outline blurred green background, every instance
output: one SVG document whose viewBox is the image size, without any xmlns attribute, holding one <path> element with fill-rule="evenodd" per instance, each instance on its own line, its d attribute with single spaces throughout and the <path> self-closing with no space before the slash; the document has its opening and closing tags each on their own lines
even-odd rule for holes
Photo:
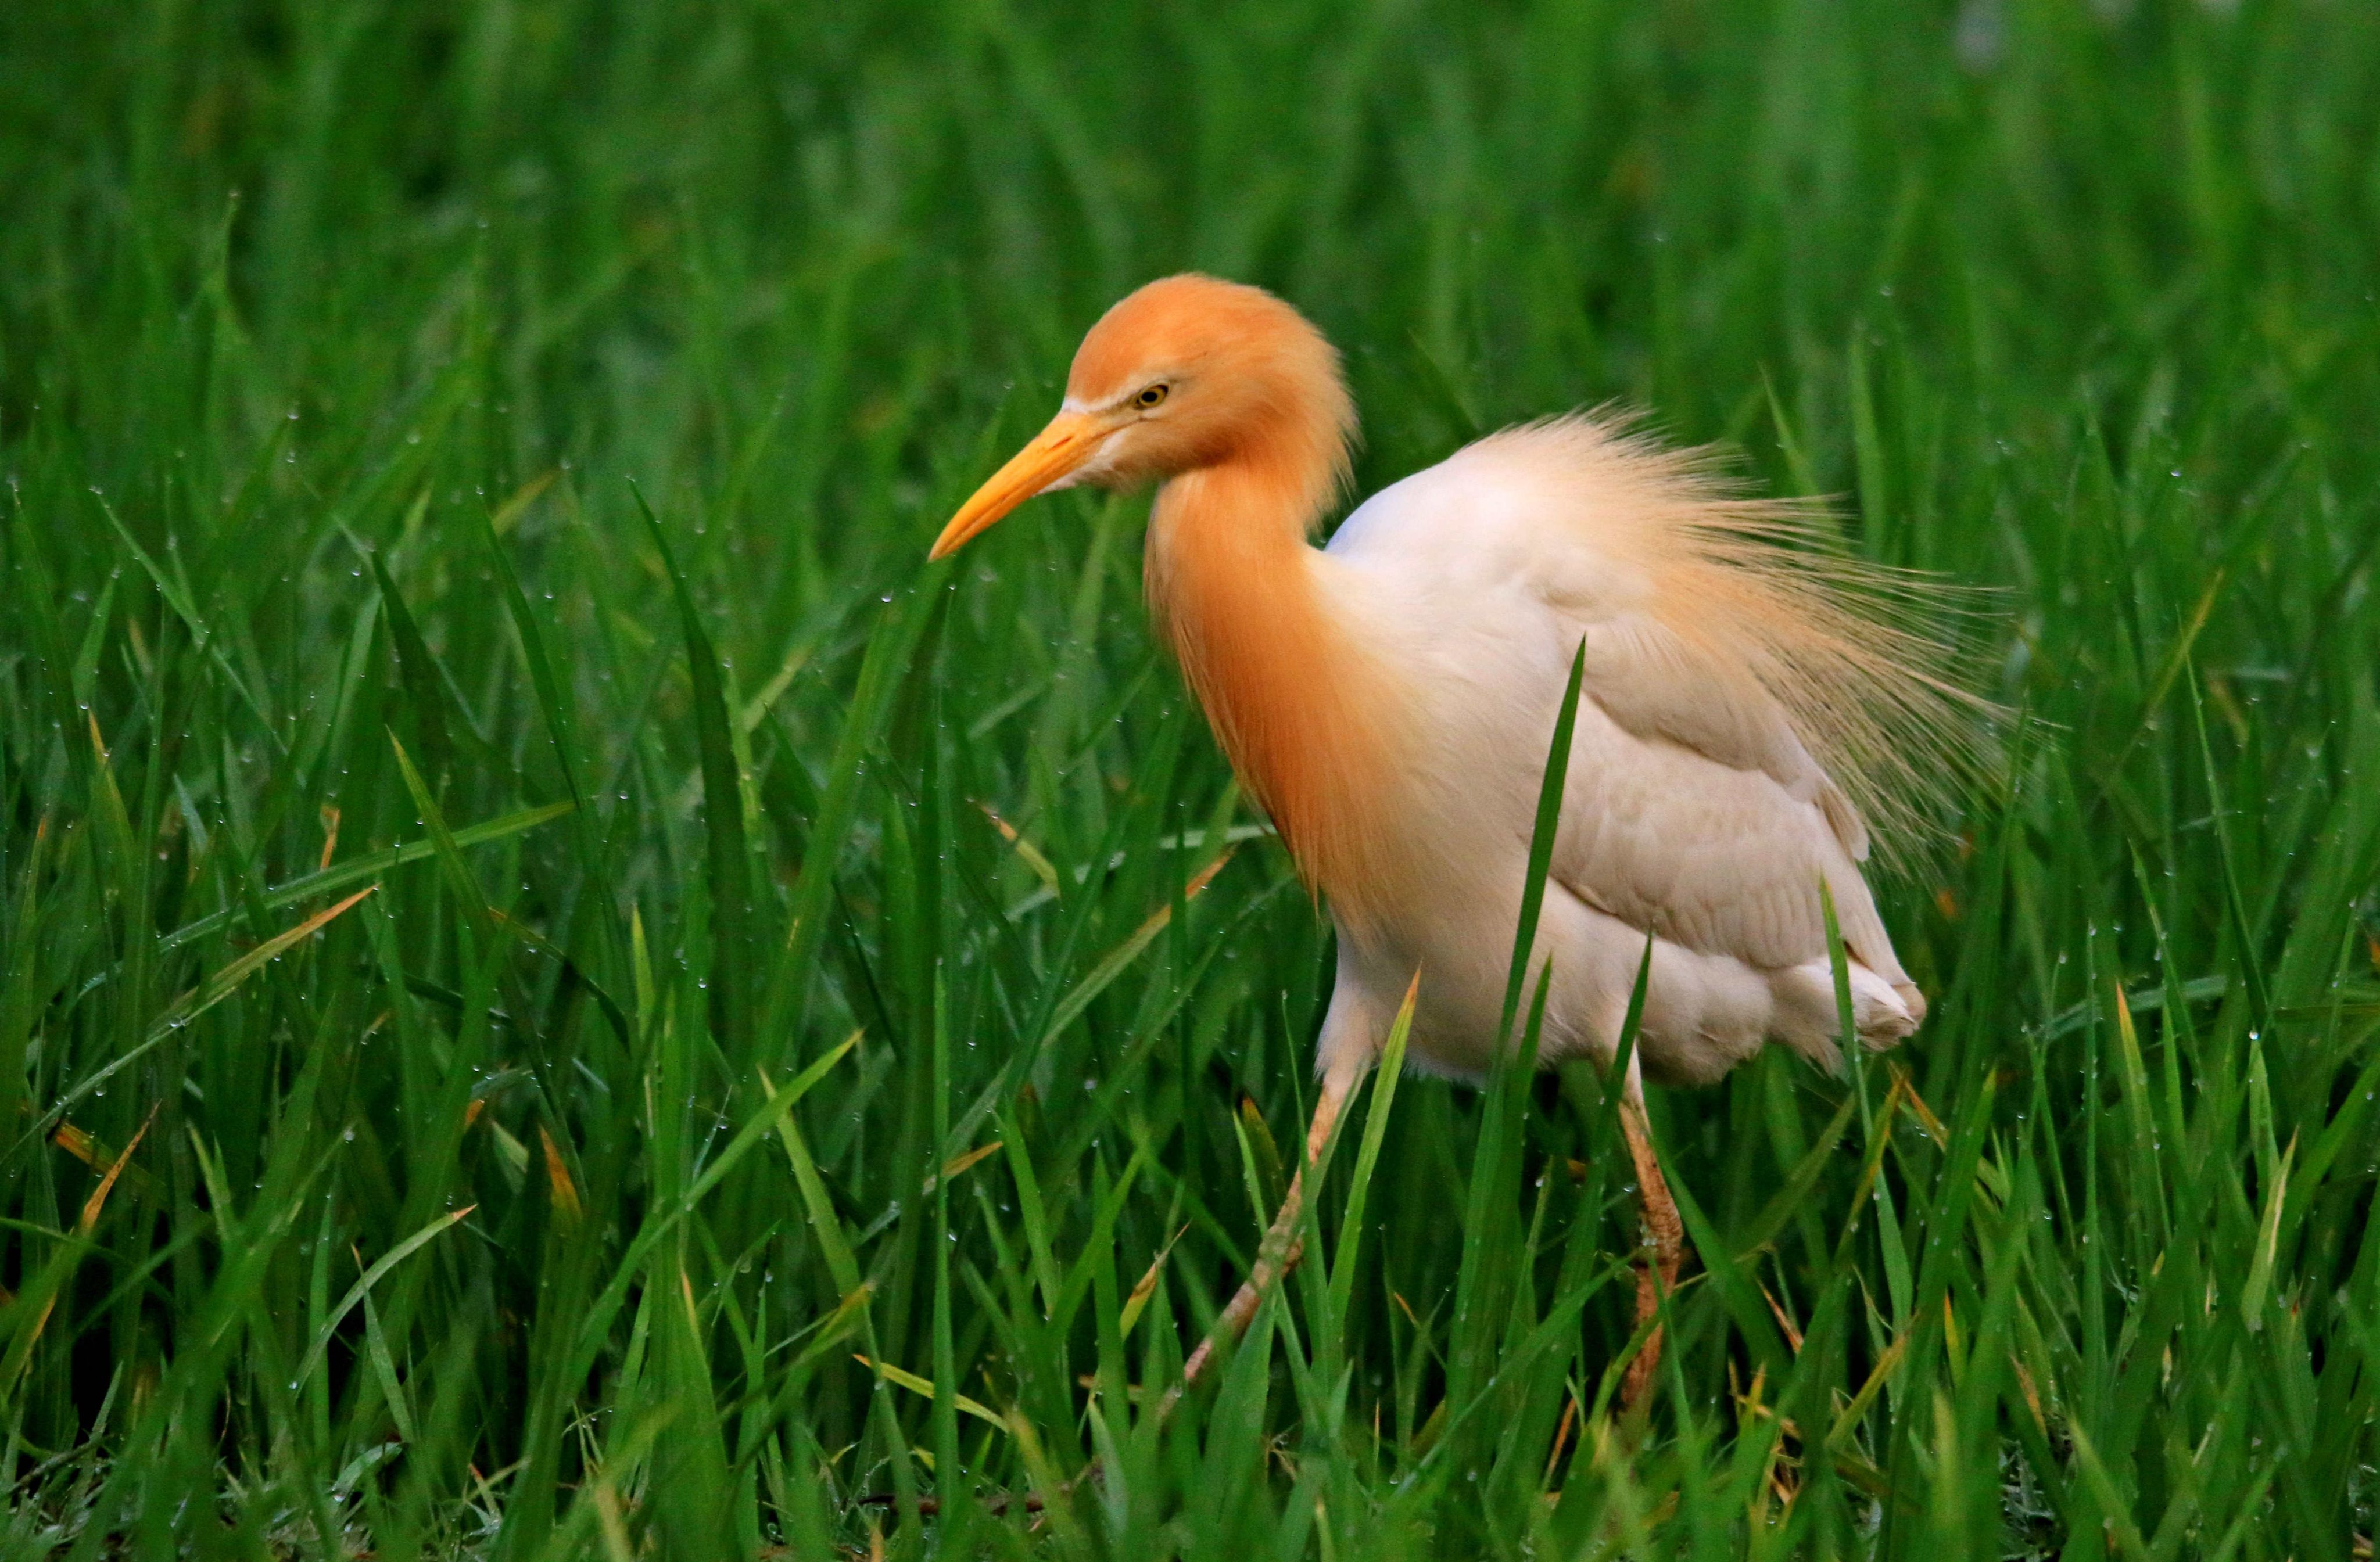
<svg viewBox="0 0 2380 1562">
<path fill-rule="evenodd" d="M 1055 5 L 12 2 L 0 25 L 0 1432 L 13 1556 L 2370 1556 L 2380 1364 L 2380 10 L 2343 0 Z M 1930 866 L 1887 885 L 1888 917 L 1936 1015 L 1911 1047 L 1837 1080 L 1778 1055 L 1653 1109 L 1697 1254 L 1650 1416 L 1617 1419 L 1607 1374 L 1629 1337 L 1633 1210 L 1609 1121 L 1542 1084 L 1402 1082 L 1370 1178 L 1336 1160 L 1309 1262 L 1220 1378 L 1160 1426 L 1151 1405 L 1245 1266 L 1301 1124 L 1329 941 L 1142 624 L 1136 498 L 1044 501 L 945 567 L 921 558 L 954 503 L 1050 410 L 1078 333 L 1131 285 L 1193 266 L 1276 288 L 1341 344 L 1366 418 L 1366 492 L 1502 422 L 1617 398 L 1685 442 L 1724 441 L 1762 491 L 1834 498 L 1849 547 L 1998 590 L 1973 644 L 1987 693 L 2024 715 Z"/>
</svg>

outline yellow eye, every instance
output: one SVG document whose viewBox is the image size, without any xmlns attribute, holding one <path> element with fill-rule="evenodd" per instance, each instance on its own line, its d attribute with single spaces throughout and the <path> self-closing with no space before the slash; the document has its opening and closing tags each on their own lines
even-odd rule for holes
<svg viewBox="0 0 2380 1562">
<path fill-rule="evenodd" d="M 1170 386 L 1162 381 L 1146 387 L 1134 397 L 1134 405 L 1144 409 L 1153 408 L 1164 403 L 1170 392 Z"/>
</svg>

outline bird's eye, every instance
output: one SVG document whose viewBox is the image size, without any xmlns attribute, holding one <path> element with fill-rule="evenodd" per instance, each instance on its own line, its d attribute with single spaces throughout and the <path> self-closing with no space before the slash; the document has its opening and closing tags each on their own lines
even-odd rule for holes
<svg viewBox="0 0 2380 1562">
<path fill-rule="evenodd" d="M 1170 386 L 1162 381 L 1144 387 L 1134 398 L 1135 405 L 1143 409 L 1154 408 L 1163 403 L 1170 393 Z"/>
</svg>

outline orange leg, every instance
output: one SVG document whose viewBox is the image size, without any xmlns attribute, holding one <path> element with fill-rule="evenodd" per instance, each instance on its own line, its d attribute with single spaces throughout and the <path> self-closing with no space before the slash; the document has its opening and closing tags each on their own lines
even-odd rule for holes
<svg viewBox="0 0 2380 1562">
<path fill-rule="evenodd" d="M 1266 1291 L 1295 1267 L 1303 1256 L 1303 1241 L 1297 1231 L 1302 1211 L 1304 1166 L 1293 1178 L 1282 1205 L 1261 1242 L 1254 1268 L 1219 1316 L 1214 1326 L 1184 1364 L 1183 1385 L 1169 1394 L 1162 1409 L 1169 1411 L 1183 1388 L 1196 1383 L 1210 1368 L 1219 1343 L 1226 1338 L 1235 1342 L 1245 1335 Z M 1361 1072 L 1351 1068 L 1333 1071 L 1324 1076 L 1306 1139 L 1305 1163 L 1317 1161 Z"/>
<path fill-rule="evenodd" d="M 1637 1264 L 1637 1319 L 1639 1327 L 1658 1315 L 1659 1299 L 1674 1290 L 1684 1251 L 1682 1223 L 1651 1145 L 1643 1100 L 1641 1078 L 1633 1064 L 1620 1115 L 1637 1178 L 1642 1212 L 1644 1250 Z M 1622 1407 L 1633 1409 L 1650 1393 L 1662 1351 L 1663 1333 L 1657 1326 L 1626 1373 L 1622 1388 Z"/>
</svg>

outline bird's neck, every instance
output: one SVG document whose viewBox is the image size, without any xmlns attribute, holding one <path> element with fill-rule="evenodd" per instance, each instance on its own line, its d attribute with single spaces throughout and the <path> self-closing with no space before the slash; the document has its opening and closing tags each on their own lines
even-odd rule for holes
<svg viewBox="0 0 2380 1562">
<path fill-rule="evenodd" d="M 1309 886 L 1329 895 L 1341 922 L 1362 927 L 1394 862 L 1381 814 L 1389 786 L 1392 709 L 1378 669 L 1327 589 L 1324 556 L 1305 539 L 1329 491 L 1330 473 L 1297 473 L 1260 460 L 1232 459 L 1184 474 L 1166 483 L 1156 501 L 1145 562 L 1150 610 L 1241 781 L 1279 829 Z"/>
</svg>

